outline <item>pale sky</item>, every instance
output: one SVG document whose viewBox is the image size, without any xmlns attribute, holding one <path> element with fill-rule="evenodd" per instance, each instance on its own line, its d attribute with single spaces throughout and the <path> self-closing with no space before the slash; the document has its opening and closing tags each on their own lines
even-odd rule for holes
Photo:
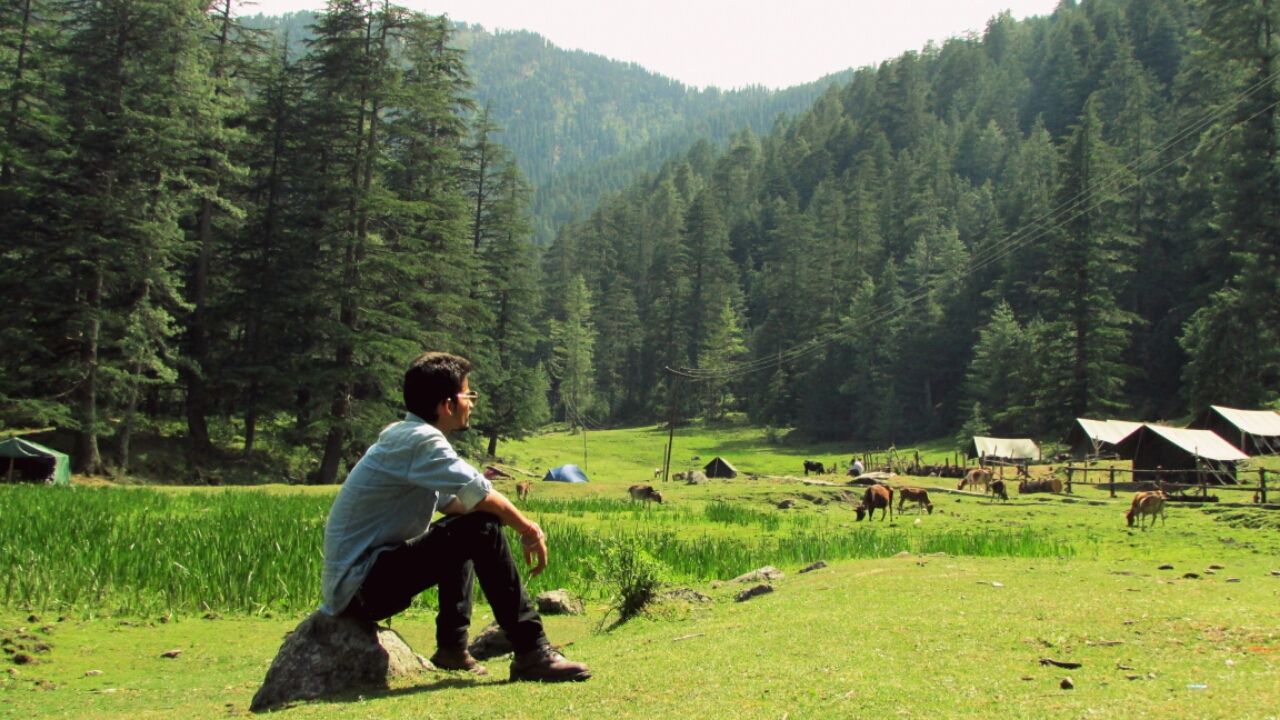
<svg viewBox="0 0 1280 720">
<path fill-rule="evenodd" d="M 695 87 L 715 86 L 728 90 L 754 84 L 776 89 L 801 84 L 844 69 L 873 65 L 909 50 L 920 50 L 930 39 L 940 44 L 950 37 L 982 32 L 989 18 L 1007 9 L 1017 18 L 1050 14 L 1059 0 L 426 0 L 400 0 L 395 4 L 495 30 L 528 30 L 540 34 L 559 47 L 584 50 L 618 60 L 634 62 L 647 69 Z M 324 0 L 259 0 L 255 6 L 243 5 L 241 13 L 277 15 L 296 10 L 324 8 Z"/>
</svg>

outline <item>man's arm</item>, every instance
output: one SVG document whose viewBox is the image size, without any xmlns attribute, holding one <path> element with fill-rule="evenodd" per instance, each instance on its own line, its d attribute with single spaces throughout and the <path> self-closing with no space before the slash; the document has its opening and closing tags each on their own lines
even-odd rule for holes
<svg viewBox="0 0 1280 720">
<path fill-rule="evenodd" d="M 545 540 L 545 535 L 539 526 L 523 515 L 518 508 L 496 489 L 491 489 L 486 496 L 473 507 L 471 511 L 481 511 L 490 513 L 498 517 L 503 525 L 510 527 L 517 532 L 521 539 L 524 558 L 527 565 L 533 565 L 535 558 L 537 563 L 530 571 L 531 576 L 536 576 L 545 569 L 548 559 L 548 552 Z"/>
</svg>

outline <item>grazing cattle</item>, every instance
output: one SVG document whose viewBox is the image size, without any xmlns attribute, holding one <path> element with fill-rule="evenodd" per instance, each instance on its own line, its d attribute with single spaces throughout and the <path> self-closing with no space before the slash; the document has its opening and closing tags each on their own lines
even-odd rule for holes
<svg viewBox="0 0 1280 720">
<path fill-rule="evenodd" d="M 653 472 L 653 477 L 655 480 L 662 476 L 662 468 L 655 468 Z"/>
<path fill-rule="evenodd" d="M 1020 494 L 1029 494 L 1042 492 L 1053 493 L 1059 493 L 1062 489 L 1062 482 L 1057 478 L 1051 478 L 1040 480 L 1023 480 L 1019 482 L 1018 489 Z"/>
<path fill-rule="evenodd" d="M 826 474 L 826 467 L 819 461 L 803 460 L 804 473 L 807 476 L 811 471 L 817 474 Z"/>
<path fill-rule="evenodd" d="M 964 476 L 958 486 L 957 490 L 962 490 L 968 487 L 975 487 L 980 484 L 983 486 L 984 492 L 988 489 L 992 479 L 992 473 L 989 469 L 983 468 L 972 468 Z"/>
<path fill-rule="evenodd" d="M 888 516 L 892 516 L 893 489 L 887 486 L 879 485 L 874 485 L 867 488 L 863 496 L 862 504 L 855 508 L 857 521 L 862 521 L 866 516 L 869 521 L 877 508 L 882 510 L 882 521 Z"/>
<path fill-rule="evenodd" d="M 661 505 L 663 502 L 663 497 L 661 493 L 650 485 L 645 485 L 637 484 L 629 487 L 628 490 L 630 497 L 633 501 L 637 500 L 646 502 L 655 501 Z"/>
<path fill-rule="evenodd" d="M 1129 527 L 1133 526 L 1136 518 L 1139 528 L 1143 527 L 1142 517 L 1151 516 L 1151 525 L 1153 529 L 1156 516 L 1159 515 L 1163 526 L 1165 519 L 1165 513 L 1164 506 L 1167 496 L 1161 491 L 1153 491 L 1149 492 L 1137 492 L 1132 499 L 1131 507 L 1126 514 L 1127 523 Z"/>
<path fill-rule="evenodd" d="M 691 485 L 706 484 L 708 481 L 707 475 L 703 472 L 698 470 L 690 470 L 685 475 L 685 480 L 686 484 Z"/>
<path fill-rule="evenodd" d="M 518 499 L 523 502 L 529 498 L 532 486 L 532 482 L 526 480 L 522 480 L 516 483 L 516 491 Z"/>
<path fill-rule="evenodd" d="M 994 498 L 998 498 L 1005 502 L 1009 500 L 1006 487 L 1004 480 L 996 479 L 990 482 L 988 489 Z"/>
<path fill-rule="evenodd" d="M 923 488 L 909 487 L 904 487 L 899 490 L 899 497 L 898 510 L 901 514 L 905 503 L 909 501 L 915 503 L 917 508 L 924 507 L 930 515 L 933 509 L 933 505 L 930 501 L 927 491 Z"/>
</svg>

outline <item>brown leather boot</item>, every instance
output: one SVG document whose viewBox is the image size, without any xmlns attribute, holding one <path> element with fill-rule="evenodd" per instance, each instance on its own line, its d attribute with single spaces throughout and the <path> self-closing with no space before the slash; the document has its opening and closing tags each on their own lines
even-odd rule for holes
<svg viewBox="0 0 1280 720">
<path fill-rule="evenodd" d="M 549 645 L 544 645 L 535 650 L 516 655 L 510 666 L 510 681 L 558 682 L 586 680 L 591 677 L 590 669 L 584 664 L 570 661 Z"/>
<path fill-rule="evenodd" d="M 430 662 L 439 670 L 464 671 L 477 675 L 487 675 L 487 669 L 476 660 L 465 648 L 457 649 L 447 649 L 441 648 L 430 658 Z"/>
</svg>

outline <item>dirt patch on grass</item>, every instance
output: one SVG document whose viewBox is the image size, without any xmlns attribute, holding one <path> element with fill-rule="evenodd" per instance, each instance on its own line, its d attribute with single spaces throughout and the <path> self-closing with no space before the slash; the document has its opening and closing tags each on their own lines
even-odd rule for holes
<svg viewBox="0 0 1280 720">
<path fill-rule="evenodd" d="M 1280 530 L 1280 512 L 1259 509 L 1243 508 L 1203 508 L 1202 511 L 1216 521 L 1224 523 L 1235 528 Z"/>
</svg>

